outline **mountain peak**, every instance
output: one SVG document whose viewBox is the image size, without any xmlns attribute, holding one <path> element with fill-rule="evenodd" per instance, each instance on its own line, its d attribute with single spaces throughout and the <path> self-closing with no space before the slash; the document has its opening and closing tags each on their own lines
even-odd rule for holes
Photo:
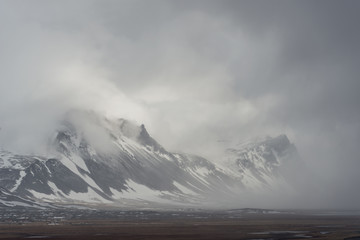
<svg viewBox="0 0 360 240">
<path fill-rule="evenodd" d="M 140 129 L 141 127 L 141 130 L 140 135 L 144 137 L 150 137 L 150 136 L 147 131 L 144 124 L 141 124 Z"/>
<path fill-rule="evenodd" d="M 146 129 L 144 124 L 141 124 L 140 129 L 140 133 L 137 138 L 137 139 L 142 145 L 147 146 L 153 148 L 154 151 L 159 152 L 166 152 L 166 150 L 154 139 L 150 136 Z"/>
</svg>

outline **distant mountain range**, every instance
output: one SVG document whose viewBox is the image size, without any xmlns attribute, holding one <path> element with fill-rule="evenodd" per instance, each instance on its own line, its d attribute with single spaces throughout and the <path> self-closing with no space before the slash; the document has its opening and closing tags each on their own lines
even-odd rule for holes
<svg viewBox="0 0 360 240">
<path fill-rule="evenodd" d="M 64 118 L 49 145 L 48 154 L 40 156 L 20 155 L 6 151 L 0 151 L 0 206 L 38 207 L 69 204 L 83 204 L 101 207 L 177 206 L 215 205 L 221 203 L 223 199 L 236 197 L 240 199 L 245 192 L 267 189 L 292 188 L 291 173 L 301 162 L 295 146 L 284 134 L 274 138 L 268 137 L 244 143 L 228 148 L 223 158 L 215 163 L 197 155 L 169 152 L 150 136 L 144 125 L 139 126 L 124 119 L 110 120 L 94 112 L 80 111 L 70 111 Z"/>
</svg>

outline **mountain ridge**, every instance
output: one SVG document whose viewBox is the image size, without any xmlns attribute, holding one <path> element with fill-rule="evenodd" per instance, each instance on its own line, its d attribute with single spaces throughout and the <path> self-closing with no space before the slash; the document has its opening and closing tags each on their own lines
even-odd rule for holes
<svg viewBox="0 0 360 240">
<path fill-rule="evenodd" d="M 125 206 L 131 204 L 146 205 L 160 204 L 193 206 L 210 203 L 214 204 L 222 198 L 240 198 L 246 189 L 270 188 L 278 181 L 284 181 L 281 171 L 282 162 L 290 162 L 292 156 L 298 156 L 295 145 L 291 144 L 288 138 L 284 135 L 241 148 L 228 150 L 226 158 L 228 169 L 199 156 L 189 154 L 169 152 L 150 136 L 143 124 L 138 126 L 125 119 L 110 120 L 93 112 L 75 112 L 69 112 L 50 144 L 50 156 L 32 156 L 18 155 L 0 150 L 0 186 L 17 196 L 38 201 L 54 203 L 75 203 L 100 205 Z"/>
</svg>

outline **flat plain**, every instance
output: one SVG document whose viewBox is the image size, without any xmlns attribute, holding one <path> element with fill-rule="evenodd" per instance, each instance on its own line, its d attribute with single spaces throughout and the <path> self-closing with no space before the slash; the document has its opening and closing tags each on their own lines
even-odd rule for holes
<svg viewBox="0 0 360 240">
<path fill-rule="evenodd" d="M 130 239 L 134 240 L 147 239 L 244 239 L 250 240 L 273 239 L 360 239 L 360 215 L 324 214 L 279 212 L 275 213 L 252 212 L 240 210 L 232 211 L 120 211 L 79 210 L 32 211 L 5 210 L 1 212 L 0 239 Z"/>
</svg>

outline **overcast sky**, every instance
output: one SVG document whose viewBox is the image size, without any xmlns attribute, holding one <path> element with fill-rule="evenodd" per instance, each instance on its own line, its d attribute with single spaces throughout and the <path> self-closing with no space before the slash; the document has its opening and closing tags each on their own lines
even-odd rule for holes
<svg viewBox="0 0 360 240">
<path fill-rule="evenodd" d="M 360 66 L 360 14 L 360 1 L 284 1 L 186 1 L 119 1 L 97 0 L 58 1 L 38 0 L 30 1 L 2 0 L 0 4 L 0 127 L 0 147 L 31 152 L 51 130 L 56 120 L 69 108 L 93 109 L 112 117 L 124 117 L 146 125 L 149 132 L 168 149 L 196 153 L 216 160 L 218 141 L 231 141 L 245 139 L 261 135 L 287 134 L 309 166 L 330 185 L 334 186 L 331 198 L 347 202 L 341 196 L 348 195 L 347 199 L 360 199 L 357 191 L 360 180 L 360 106 Z"/>
</svg>

